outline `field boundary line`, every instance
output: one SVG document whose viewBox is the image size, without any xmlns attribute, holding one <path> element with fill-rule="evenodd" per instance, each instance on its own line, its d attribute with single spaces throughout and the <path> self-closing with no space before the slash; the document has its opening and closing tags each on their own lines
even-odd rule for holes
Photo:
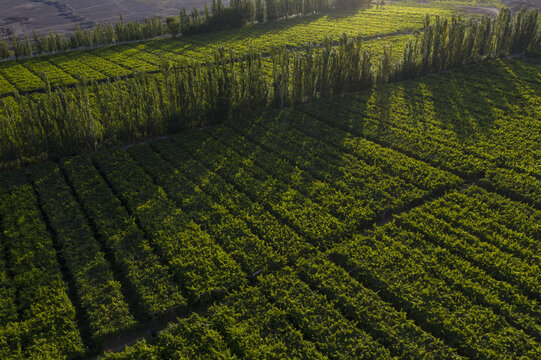
<svg viewBox="0 0 541 360">
<path fill-rule="evenodd" d="M 455 185 L 448 185 L 443 187 L 430 190 L 425 190 L 426 194 L 420 198 L 414 199 L 403 206 L 387 212 L 384 211 L 377 214 L 371 219 L 367 220 L 366 224 L 359 224 L 359 226 L 352 230 L 352 234 L 344 234 L 344 238 L 355 234 L 362 232 L 389 222 L 396 216 L 403 213 L 408 212 L 413 209 L 422 205 L 427 202 L 432 201 L 444 196 L 449 192 L 461 188 L 467 188 L 474 184 L 478 184 L 479 178 L 475 177 L 471 179 L 467 180 L 460 176 L 458 177 L 463 181 Z M 244 138 L 256 146 L 259 146 L 267 152 L 273 153 L 277 157 L 286 161 L 295 167 L 299 165 L 293 164 L 290 160 L 278 154 L 273 150 L 271 150 L 265 145 L 257 143 L 250 135 L 241 134 Z M 303 166 L 298 166 L 317 180 L 329 185 L 332 188 L 336 188 L 333 184 L 318 178 L 312 171 L 308 170 Z M 210 134 L 212 138 L 219 142 L 224 146 L 228 147 L 233 151 L 242 156 L 237 150 L 229 146 L 225 141 L 214 134 Z M 259 164 L 255 163 L 254 165 L 260 167 L 264 172 L 282 182 L 284 182 Z M 305 134 L 305 136 L 319 140 L 331 147 L 336 148 L 333 144 L 329 144 L 327 141 Z M 305 197 L 321 205 L 321 202 L 317 201 L 303 192 L 297 190 Z M 428 166 L 441 170 L 423 161 L 420 161 Z M 411 184 L 410 182 L 404 180 L 406 183 Z M 356 158 L 359 156 L 352 155 Z M 381 217 L 381 221 L 377 219 Z"/>
</svg>

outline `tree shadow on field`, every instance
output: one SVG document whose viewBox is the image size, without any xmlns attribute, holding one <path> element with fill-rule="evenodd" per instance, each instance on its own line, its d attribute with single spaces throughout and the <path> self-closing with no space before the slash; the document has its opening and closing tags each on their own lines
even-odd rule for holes
<svg viewBox="0 0 541 360">
<path fill-rule="evenodd" d="M 443 143 L 450 141 L 448 146 L 452 146 L 454 137 L 461 151 L 492 162 L 500 167 L 509 167 L 511 163 L 524 161 L 519 154 L 523 151 L 524 143 L 531 144 L 531 127 L 536 125 L 530 123 L 522 124 L 535 114 L 535 100 L 528 97 L 537 90 L 533 86 L 517 78 L 511 70 L 508 61 L 496 60 L 408 82 L 404 94 L 410 116 L 419 119 L 418 127 L 425 121 L 425 130 L 430 131 L 426 126 L 430 124 L 436 140 Z M 509 142 L 507 137 L 524 138 L 523 142 Z M 438 136 L 439 128 L 443 131 Z M 432 136 L 429 132 L 426 136 Z"/>
<path fill-rule="evenodd" d="M 369 4 L 358 8 L 337 10 L 330 11 L 324 14 L 327 18 L 331 20 L 340 19 L 348 16 L 352 16 L 359 13 L 363 11 L 379 9 L 378 7 L 372 4 Z M 381 6 L 380 8 L 382 9 L 385 7 Z"/>
<path fill-rule="evenodd" d="M 490 110 L 490 105 L 484 93 L 479 89 L 472 93 L 471 88 L 473 84 L 458 79 L 450 73 L 429 77 L 415 84 L 416 87 L 423 85 L 429 98 L 431 99 L 433 115 L 425 115 L 431 117 L 435 125 L 453 132 L 460 143 L 464 143 L 470 141 L 486 137 L 487 133 L 494 127 L 494 118 L 487 114 Z"/>
<path fill-rule="evenodd" d="M 392 116 L 392 88 L 390 84 L 384 84 L 382 85 L 377 85 L 371 88 L 336 98 L 331 99 L 329 102 L 330 106 L 335 108 L 339 111 L 347 110 L 347 113 L 342 113 L 338 116 L 347 118 L 347 126 L 346 130 L 359 136 L 375 137 L 379 138 L 387 134 L 392 130 L 390 121 Z"/>
<path fill-rule="evenodd" d="M 277 21 L 251 25 L 238 29 L 228 29 L 206 33 L 191 35 L 183 39 L 193 44 L 188 50 L 196 52 L 206 48 L 212 49 L 221 46 L 227 47 L 233 45 L 250 46 L 255 39 L 257 41 L 260 37 L 267 38 L 273 35 L 279 35 L 297 27 L 307 26 L 323 18 L 327 18 L 331 22 L 336 21 L 353 16 L 362 11 L 374 8 L 374 6 L 370 5 L 368 7 L 359 9 L 351 9 L 337 10 L 326 12 L 287 18 Z M 259 49 L 261 51 L 270 52 L 271 48 L 277 44 L 269 43 L 265 50 Z"/>
<path fill-rule="evenodd" d="M 274 34 L 278 34 L 299 26 L 305 26 L 317 21 L 329 15 L 321 12 L 321 14 L 316 14 L 286 19 L 274 22 L 270 22 L 262 24 L 256 24 L 238 29 L 229 29 L 201 34 L 196 34 L 184 38 L 192 44 L 190 50 L 197 51 L 203 48 L 214 48 L 221 46 L 227 47 L 231 42 L 235 42 L 245 46 L 249 46 L 252 40 Z M 354 15 L 353 11 L 350 15 Z M 340 16 L 344 17 L 345 15 Z"/>
</svg>

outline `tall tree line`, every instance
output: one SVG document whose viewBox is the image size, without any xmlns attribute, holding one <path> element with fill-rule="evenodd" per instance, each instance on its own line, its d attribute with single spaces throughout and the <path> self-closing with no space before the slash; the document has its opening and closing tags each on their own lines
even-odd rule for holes
<svg viewBox="0 0 541 360">
<path fill-rule="evenodd" d="M 479 21 L 472 19 L 465 21 L 456 16 L 449 19 L 442 19 L 437 16 L 433 18 L 426 18 L 423 32 L 406 46 L 401 60 L 391 77 L 396 80 L 409 78 L 430 73 L 435 73 L 462 65 L 474 63 L 487 59 L 522 53 L 541 53 L 540 19 L 538 10 L 529 11 L 523 8 L 514 17 L 508 9 L 501 9 L 498 18 L 492 21 L 488 17 L 484 17 Z"/>
<path fill-rule="evenodd" d="M 38 97 L 16 95 L 12 102 L 0 101 L 0 160 L 9 162 L 79 153 L 85 150 L 183 130 L 215 123 L 265 107 L 282 107 L 369 88 L 375 85 L 442 71 L 455 67 L 497 57 L 526 52 L 541 54 L 541 26 L 538 12 L 522 10 L 514 16 L 504 9 L 496 20 L 486 17 L 478 21 L 464 21 L 457 17 L 451 19 L 427 18 L 423 32 L 407 43 L 400 61 L 392 62 L 390 46 L 378 57 L 364 47 L 361 39 L 342 36 L 336 48 L 327 39 L 323 48 L 315 48 L 309 45 L 301 52 L 291 52 L 284 48 L 275 48 L 272 53 L 270 74 L 265 67 L 262 55 L 251 52 L 238 61 L 238 55 L 220 48 L 210 64 L 192 66 L 182 63 L 170 68 L 164 60 L 157 75 L 135 74 L 133 78 L 122 81 L 114 81 L 101 84 L 83 81 L 73 89 L 60 89 L 52 91 L 49 85 L 46 92 Z M 48 83 L 45 73 L 43 81 Z"/>
<path fill-rule="evenodd" d="M 71 49 L 84 48 L 88 48 L 101 45 L 113 44 L 117 42 L 131 41 L 147 39 L 162 35 L 164 32 L 162 21 L 159 17 L 147 18 L 142 22 L 125 22 L 121 15 L 120 20 L 115 23 L 110 23 L 103 25 L 98 25 L 91 29 L 83 29 L 77 24 L 74 33 L 65 36 L 51 32 L 47 35 L 33 31 L 32 38 L 26 34 L 23 40 L 14 34 L 7 42 L 5 39 L 0 39 L 0 58 L 7 58 L 14 55 L 17 58 L 50 53 L 62 52 Z"/>
<path fill-rule="evenodd" d="M 178 17 L 170 17 L 166 19 L 167 32 L 173 36 L 200 33 L 231 28 L 238 28 L 254 22 L 261 23 L 275 21 L 293 16 L 306 15 L 325 12 L 334 9 L 350 9 L 369 5 L 371 0 L 231 0 L 229 6 L 225 6 L 221 0 L 212 0 L 210 11 L 206 4 L 202 13 L 195 8 L 188 12 L 185 8 L 181 9 Z"/>
</svg>

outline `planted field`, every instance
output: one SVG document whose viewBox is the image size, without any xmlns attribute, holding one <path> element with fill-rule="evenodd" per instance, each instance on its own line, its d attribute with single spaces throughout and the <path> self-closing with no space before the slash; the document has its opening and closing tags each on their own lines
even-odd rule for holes
<svg viewBox="0 0 541 360">
<path fill-rule="evenodd" d="M 150 72 L 158 70 L 159 63 L 163 59 L 174 65 L 179 62 L 188 63 L 204 63 L 213 61 L 214 52 L 221 46 L 240 55 L 246 54 L 250 49 L 268 54 L 274 46 L 302 47 L 308 43 L 321 44 L 327 36 L 336 42 L 344 32 L 350 36 L 359 36 L 366 38 L 367 44 L 378 55 L 382 53 L 382 43 L 393 46 L 395 58 L 400 55 L 411 31 L 421 29 L 426 15 L 448 17 L 457 10 L 440 6 L 418 6 L 414 4 L 394 4 L 357 11 L 334 12 L 328 15 L 319 15 L 300 17 L 243 28 L 187 37 L 179 39 L 161 39 L 48 56 L 42 58 L 0 63 L 0 97 L 17 91 L 22 92 L 42 90 L 45 85 L 40 76 L 45 72 L 52 86 L 71 85 L 78 79 L 96 80 L 111 79 L 128 75 L 134 72 Z"/>
<path fill-rule="evenodd" d="M 541 157 L 540 106 L 539 61 L 495 61 L 435 76 L 388 85 L 372 90 L 234 121 L 124 148 L 33 165 L 24 169 L 0 172 L 0 358 L 79 357 L 108 350 L 123 351 L 103 354 L 108 359 L 153 358 L 185 358 L 434 359 L 541 358 L 541 306 L 539 161 Z M 155 339 L 122 349 L 127 333 L 136 338 L 157 326 L 162 331 Z"/>
<path fill-rule="evenodd" d="M 287 24 L 280 22 L 268 23 L 261 26 L 248 27 L 238 30 L 225 31 L 188 37 L 188 40 L 194 44 L 183 53 L 196 56 L 207 53 L 221 46 L 243 53 L 250 47 L 262 52 L 268 51 L 274 46 L 284 46 L 297 47 L 302 46 L 310 42 L 315 44 L 322 43 L 325 37 L 329 37 L 336 41 L 344 33 L 350 36 L 373 37 L 388 34 L 405 33 L 422 28 L 426 15 L 446 17 L 450 17 L 453 12 L 451 8 L 432 6 L 401 5 L 395 4 L 386 6 L 374 7 L 354 12 L 334 12 L 330 15 L 307 17 L 301 17 L 289 20 Z"/>
<path fill-rule="evenodd" d="M 519 198 L 537 206 L 541 204 L 539 181 L 541 170 L 539 139 L 540 129 L 540 102 L 539 61 L 534 60 L 530 63 L 519 61 L 496 61 L 489 66 L 473 67 L 463 70 L 380 88 L 372 91 L 302 106 L 300 111 L 315 117 L 337 129 L 371 140 L 467 178 L 480 180 L 486 186 L 515 195 Z"/>
</svg>

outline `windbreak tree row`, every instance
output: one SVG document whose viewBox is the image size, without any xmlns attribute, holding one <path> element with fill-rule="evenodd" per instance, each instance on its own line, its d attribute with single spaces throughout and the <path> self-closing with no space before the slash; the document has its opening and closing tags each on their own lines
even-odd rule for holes
<svg viewBox="0 0 541 360">
<path fill-rule="evenodd" d="M 63 35 L 51 32 L 47 35 L 33 31 L 30 37 L 27 33 L 23 39 L 14 34 L 8 41 L 0 38 L 0 58 L 7 58 L 13 56 L 17 58 L 50 53 L 56 53 L 63 52 L 70 49 L 85 48 L 122 42 L 147 39 L 159 36 L 164 33 L 164 27 L 162 21 L 159 17 L 145 18 L 144 22 L 125 22 L 122 16 L 118 22 L 99 25 L 92 29 L 83 29 L 77 23 L 74 33 L 67 35 Z"/>
</svg>

